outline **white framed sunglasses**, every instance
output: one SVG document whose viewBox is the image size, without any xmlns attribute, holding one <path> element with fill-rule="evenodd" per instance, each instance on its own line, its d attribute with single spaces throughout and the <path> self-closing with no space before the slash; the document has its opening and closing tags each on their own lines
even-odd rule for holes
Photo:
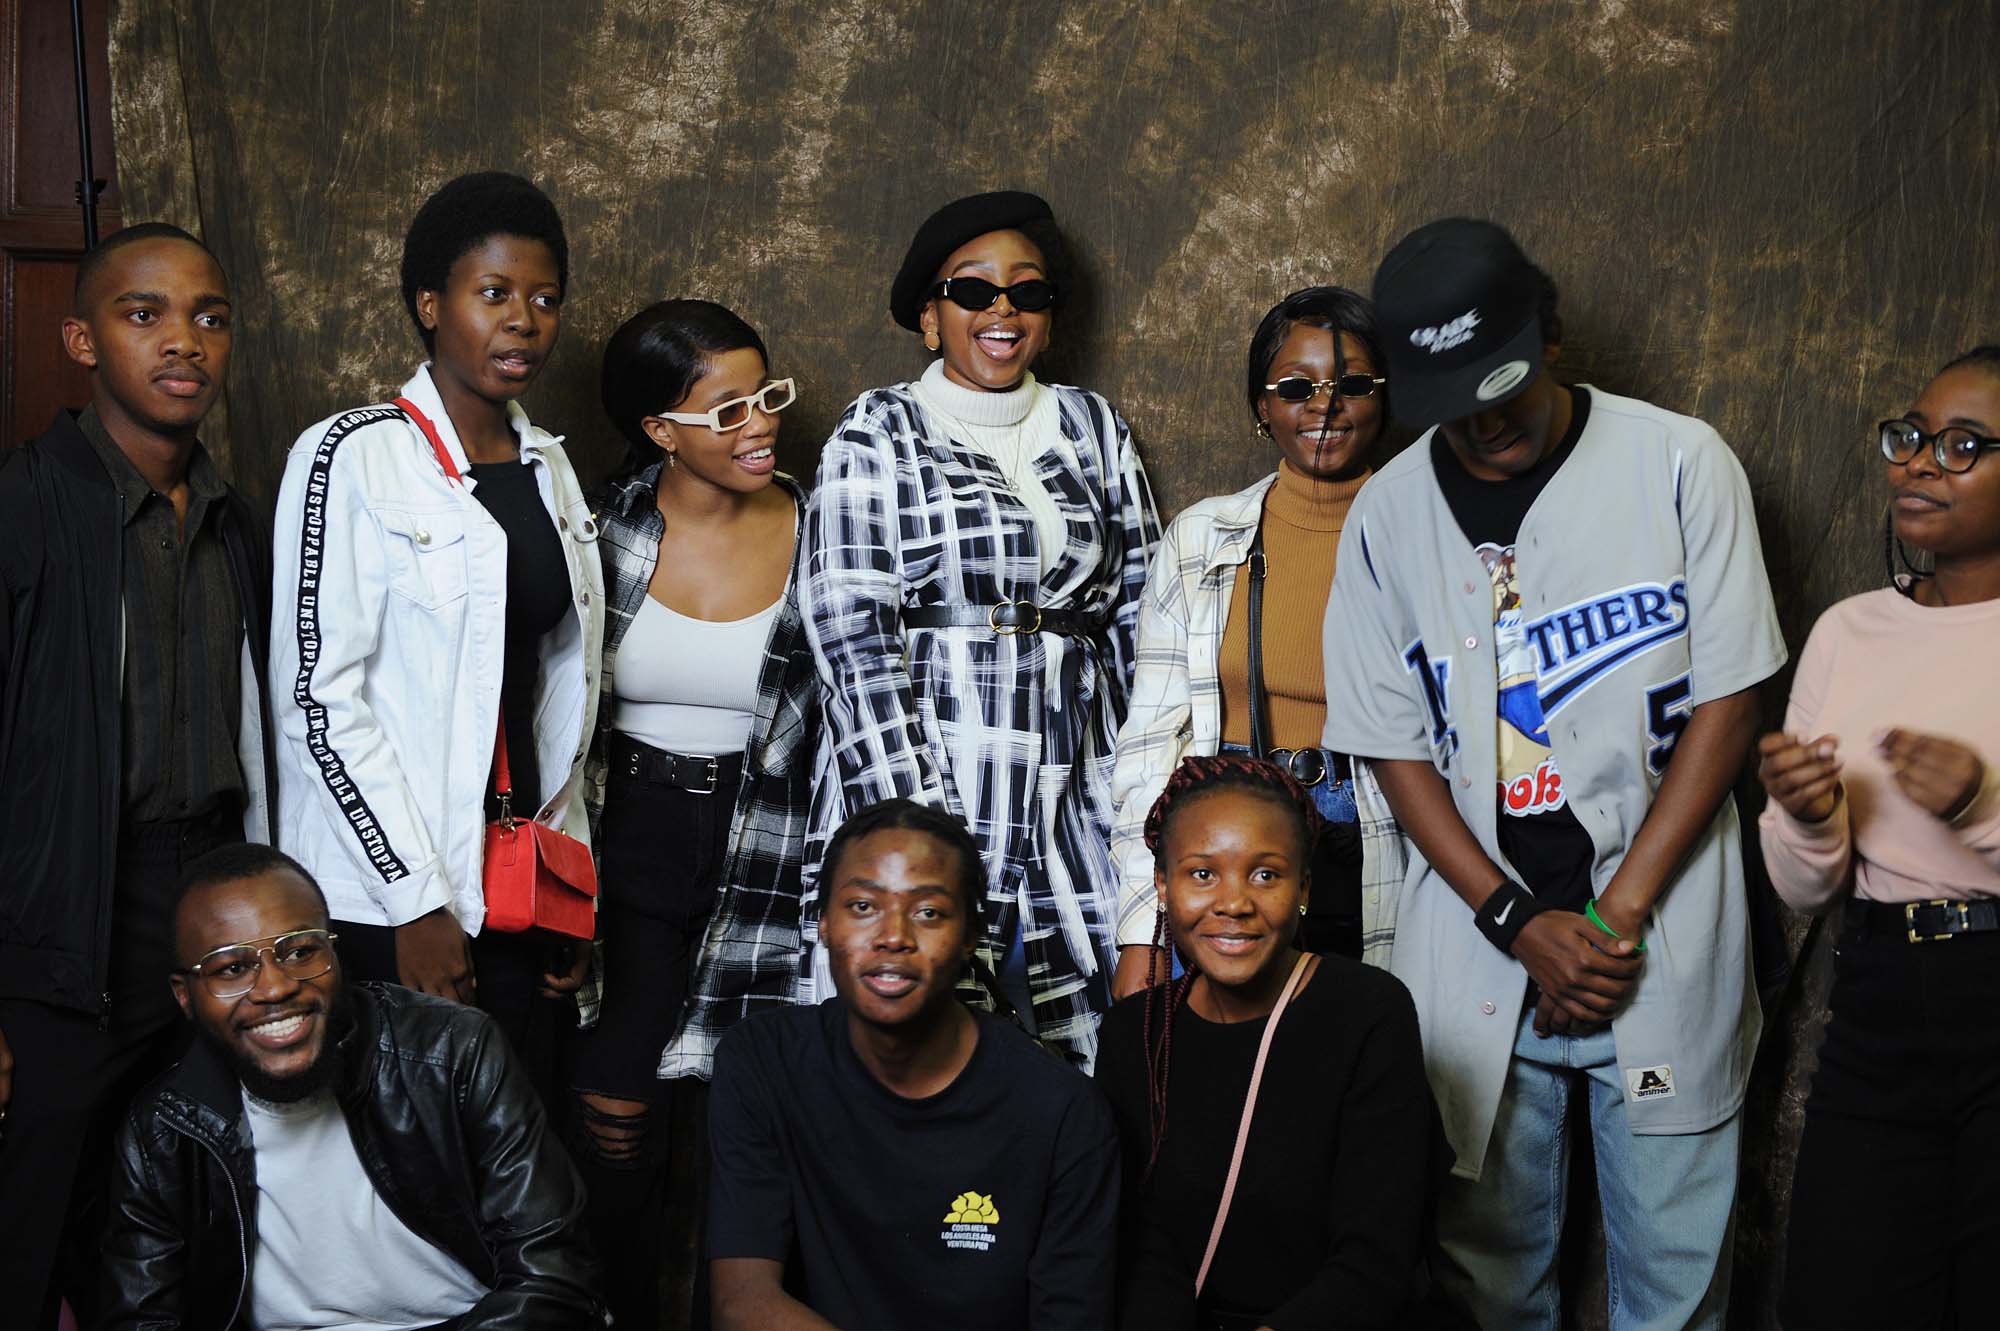
<svg viewBox="0 0 2000 1331">
<path fill-rule="evenodd" d="M 719 433 L 740 429 L 748 423 L 754 409 L 774 414 L 786 408 L 796 400 L 795 380 L 790 377 L 770 382 L 757 393 L 729 400 L 705 412 L 690 413 L 660 412 L 654 414 L 660 419 L 687 425 L 704 425 Z"/>
</svg>

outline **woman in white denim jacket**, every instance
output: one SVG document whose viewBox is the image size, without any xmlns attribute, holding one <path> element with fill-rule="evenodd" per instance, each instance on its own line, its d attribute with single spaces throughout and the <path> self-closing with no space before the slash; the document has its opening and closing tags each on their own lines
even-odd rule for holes
<svg viewBox="0 0 2000 1331">
<path fill-rule="evenodd" d="M 1156 960 L 1158 912 L 1153 858 L 1142 840 L 1146 814 L 1183 757 L 1249 750 L 1246 587 L 1238 584 L 1261 528 L 1269 551 L 1264 616 L 1264 677 L 1271 729 L 1268 753 L 1306 786 L 1329 824 L 1359 824 L 1365 856 L 1357 942 L 1352 920 L 1317 916 L 1313 947 L 1334 947 L 1383 963 L 1393 931 L 1394 888 L 1401 880 L 1403 848 L 1379 791 L 1364 767 L 1316 748 L 1324 710 L 1324 677 L 1318 663 L 1321 618 L 1345 508 L 1365 478 L 1388 414 L 1372 305 L 1344 288 L 1320 286 L 1294 292 L 1264 315 L 1248 354 L 1246 392 L 1258 436 L 1276 447 L 1281 467 L 1240 492 L 1198 501 L 1168 526 L 1142 598 L 1132 703 L 1117 742 L 1111 793 L 1118 806 L 1112 844 L 1120 891 L 1116 997 L 1142 989 Z M 1317 904 L 1332 904 L 1332 884 L 1318 884 Z"/>
<path fill-rule="evenodd" d="M 391 403 L 344 413 L 306 429 L 291 450 L 278 502 L 271 666 L 282 778 L 280 842 L 314 870 L 325 892 L 348 978 L 386 981 L 487 1007 L 519 1048 L 555 1026 L 556 1004 L 579 984 L 589 950 L 539 933 L 499 935 L 483 930 L 483 827 L 496 811 L 495 736 L 504 716 L 516 816 L 537 818 L 587 842 L 587 819 L 579 789 L 595 712 L 604 598 L 592 517 L 559 439 L 531 424 L 518 402 L 556 342 L 567 272 L 567 246 L 555 206 L 528 181 L 496 172 L 455 179 L 423 205 L 407 236 L 402 268 L 405 301 L 431 356 Z M 451 463 L 449 472 L 421 427 L 427 420 Z"/>
</svg>

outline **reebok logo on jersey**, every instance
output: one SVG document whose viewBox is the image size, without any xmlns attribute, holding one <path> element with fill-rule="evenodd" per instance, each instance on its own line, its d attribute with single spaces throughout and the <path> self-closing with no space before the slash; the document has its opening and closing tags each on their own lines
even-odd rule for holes
<svg viewBox="0 0 2000 1331">
<path fill-rule="evenodd" d="M 1436 354 L 1460 345 L 1469 340 L 1480 323 L 1479 313 L 1474 308 L 1441 325 L 1413 330 L 1409 337 L 1412 344 Z"/>
<path fill-rule="evenodd" d="M 940 1235 L 947 1248 L 988 1251 L 997 1239 L 997 1228 L 1000 1218 L 992 1197 L 968 1190 L 955 1197 L 943 1222 L 947 1228 Z"/>
<path fill-rule="evenodd" d="M 1543 758 L 1532 771 L 1500 782 L 1500 796 L 1505 812 L 1513 816 L 1529 816 L 1559 810 L 1566 804 L 1560 773 L 1552 754 Z"/>
<path fill-rule="evenodd" d="M 1536 673 L 1543 717 L 1549 717 L 1612 670 L 1657 645 L 1685 634 L 1689 628 L 1686 580 L 1677 578 L 1670 583 L 1635 584 L 1568 605 L 1523 625 L 1524 636 L 1535 655 Z"/>
<path fill-rule="evenodd" d="M 1624 1069 L 1629 1101 L 1639 1101 L 1671 1098 L 1676 1095 L 1673 1070 L 1670 1065 L 1661 1065 L 1653 1067 Z"/>
</svg>

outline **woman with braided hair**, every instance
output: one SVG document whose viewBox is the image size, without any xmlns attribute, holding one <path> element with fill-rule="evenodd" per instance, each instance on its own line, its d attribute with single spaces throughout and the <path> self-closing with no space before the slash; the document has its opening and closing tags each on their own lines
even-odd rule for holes
<svg viewBox="0 0 2000 1331">
<path fill-rule="evenodd" d="M 1427 1204 L 1443 1166 L 1412 1000 L 1393 975 L 1345 958 L 1302 953 L 1293 941 L 1310 892 L 1310 857 L 1323 820 L 1294 777 L 1267 761 L 1224 754 L 1186 758 L 1176 768 L 1145 819 L 1145 844 L 1154 854 L 1157 897 L 1156 956 L 1170 943 L 1187 969 L 1175 980 L 1158 961 L 1145 989 L 1116 1005 L 1102 1026 L 1097 1077 L 1117 1118 L 1126 1178 L 1120 1254 L 1120 1327 L 1230 1330 L 1406 1327 L 1421 1268 Z"/>
</svg>

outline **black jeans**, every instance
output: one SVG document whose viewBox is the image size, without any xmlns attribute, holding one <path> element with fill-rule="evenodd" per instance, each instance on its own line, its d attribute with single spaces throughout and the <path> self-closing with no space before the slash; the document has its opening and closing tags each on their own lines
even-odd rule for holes
<svg viewBox="0 0 2000 1331">
<path fill-rule="evenodd" d="M 661 1081 L 656 1074 L 662 1054 L 682 1014 L 726 861 L 740 759 L 725 760 L 715 793 L 701 794 L 634 778 L 613 766 L 599 829 L 603 1006 L 597 1026 L 576 1035 L 570 1081 L 579 1099 L 573 1153 L 589 1190 L 588 1221 L 605 1266 L 607 1302 L 621 1330 L 661 1325 L 663 1252 L 669 1214 L 695 1213 L 694 1327 L 708 1325 L 698 1213 L 705 1210 L 707 1151 L 705 1133 L 696 1138 L 689 1196 L 669 1196 L 669 1135 L 702 1121 L 698 1081 Z M 646 1105 L 642 1112 L 611 1115 L 580 1099 L 587 1094 Z"/>
<path fill-rule="evenodd" d="M 212 848 L 241 840 L 241 814 L 232 810 L 186 821 L 126 825 L 119 833 L 107 1011 L 87 1014 L 20 999 L 0 999 L 0 1024 L 16 1060 L 11 1101 L 0 1138 L 0 1299 L 7 1324 L 37 1329 L 55 1327 L 59 1298 L 67 1297 L 83 1326 L 93 1322 L 112 1140 L 122 1114 L 138 1091 L 180 1056 L 190 1035 L 169 988 L 169 972 L 176 963 L 171 926 L 175 889 L 185 866 Z"/>
<path fill-rule="evenodd" d="M 1782 1319 L 1789 1331 L 1823 1331 L 1828 1328 L 1964 1329 L 1995 1324 L 1991 1266 L 2000 1235 L 2000 1039 L 2000 932 L 1919 944 L 1847 931 L 1838 944 L 1828 1024 L 1807 1106 L 1791 1207 Z"/>
</svg>

